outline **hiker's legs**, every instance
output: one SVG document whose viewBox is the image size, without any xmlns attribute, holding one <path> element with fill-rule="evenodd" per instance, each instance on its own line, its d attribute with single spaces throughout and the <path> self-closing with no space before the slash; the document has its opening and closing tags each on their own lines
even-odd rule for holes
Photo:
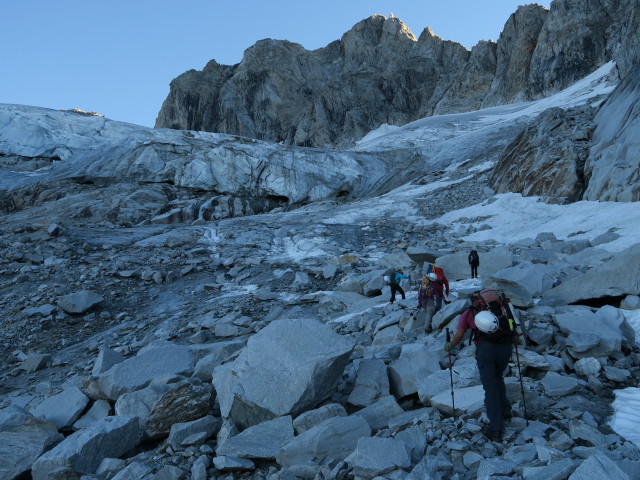
<svg viewBox="0 0 640 480">
<path fill-rule="evenodd" d="M 502 413 L 511 409 L 511 405 L 506 394 L 506 389 L 504 379 L 504 374 L 511 356 L 512 348 L 510 341 L 504 344 L 496 345 L 496 354 L 497 356 L 496 361 L 497 375 L 500 398 L 501 409 Z"/>
<path fill-rule="evenodd" d="M 442 305 L 442 297 L 438 296 L 436 296 L 435 301 L 435 309 L 434 313 L 436 313 L 441 309 Z"/>
<path fill-rule="evenodd" d="M 435 312 L 435 307 L 434 303 L 432 299 L 428 299 L 426 303 L 425 314 L 426 315 L 425 322 L 425 331 L 428 333 L 432 331 L 433 330 L 432 321 L 433 316 Z"/>
<path fill-rule="evenodd" d="M 391 294 L 390 303 L 394 303 L 395 299 L 395 296 L 398 285 L 396 284 L 391 284 L 390 287 L 391 290 Z"/>
<path fill-rule="evenodd" d="M 477 272 L 478 266 L 474 264 L 471 264 L 471 277 L 473 278 L 477 278 Z"/>
<path fill-rule="evenodd" d="M 397 290 L 401 295 L 403 300 L 404 298 L 405 300 L 405 293 L 401 286 L 399 285 L 397 285 Z"/>
<path fill-rule="evenodd" d="M 489 430 L 496 432 L 504 430 L 503 409 L 509 404 L 506 394 L 506 390 L 503 377 L 503 373 L 508 363 L 511 351 L 511 347 L 510 343 L 502 344 L 493 344 L 487 341 L 482 341 L 477 345 L 476 352 L 476 358 L 481 380 L 485 394 L 485 406 L 487 415 L 489 419 Z"/>
</svg>

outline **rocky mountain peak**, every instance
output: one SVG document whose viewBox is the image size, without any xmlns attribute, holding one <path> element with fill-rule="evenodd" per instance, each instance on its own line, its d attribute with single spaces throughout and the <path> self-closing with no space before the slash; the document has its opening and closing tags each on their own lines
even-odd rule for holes
<svg viewBox="0 0 640 480">
<path fill-rule="evenodd" d="M 520 6 L 508 19 L 497 42 L 481 42 L 470 52 L 461 45 L 438 37 L 427 26 L 417 40 L 409 28 L 396 16 L 373 15 L 359 22 L 338 40 L 321 49 L 309 52 L 299 45 L 285 41 L 263 40 L 248 49 L 239 65 L 225 66 L 210 62 L 201 72 L 189 71 L 174 80 L 156 121 L 155 126 L 235 134 L 301 146 L 348 147 L 367 133 L 383 124 L 401 125 L 428 115 L 454 113 L 539 98 L 561 90 L 611 60 L 618 62 L 620 76 L 624 76 L 638 59 L 640 15 L 637 1 L 623 2 L 616 0 L 555 0 L 550 10 L 536 4 Z"/>
</svg>

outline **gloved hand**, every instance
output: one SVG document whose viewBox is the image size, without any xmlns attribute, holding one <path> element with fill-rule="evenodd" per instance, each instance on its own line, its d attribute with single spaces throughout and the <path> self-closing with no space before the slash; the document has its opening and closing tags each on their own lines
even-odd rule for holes
<svg viewBox="0 0 640 480">
<path fill-rule="evenodd" d="M 443 299 L 443 300 L 446 306 L 447 305 L 451 303 L 451 302 L 446 299 Z"/>
<path fill-rule="evenodd" d="M 453 346 L 452 346 L 451 342 L 446 342 L 444 345 L 444 349 L 446 352 L 450 352 L 452 350 Z"/>
</svg>

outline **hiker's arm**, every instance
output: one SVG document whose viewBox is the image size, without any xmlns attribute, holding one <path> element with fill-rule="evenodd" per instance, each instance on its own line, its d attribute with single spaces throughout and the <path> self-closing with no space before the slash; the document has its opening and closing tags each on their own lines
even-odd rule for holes
<svg viewBox="0 0 640 480">
<path fill-rule="evenodd" d="M 452 337 L 451 346 L 452 348 L 456 347 L 462 340 L 463 337 L 466 331 L 466 329 L 458 329 L 455 334 L 453 338 Z"/>
</svg>

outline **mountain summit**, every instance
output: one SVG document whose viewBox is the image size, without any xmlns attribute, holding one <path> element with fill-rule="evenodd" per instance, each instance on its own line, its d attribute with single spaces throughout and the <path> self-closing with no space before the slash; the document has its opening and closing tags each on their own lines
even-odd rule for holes
<svg viewBox="0 0 640 480">
<path fill-rule="evenodd" d="M 400 125 L 431 115 L 464 112 L 481 108 L 540 98 L 565 88 L 609 61 L 615 60 L 622 78 L 638 59 L 640 13 L 637 1 L 621 2 L 614 0 L 555 0 L 550 11 L 536 4 L 521 6 L 507 21 L 497 42 L 481 41 L 469 51 L 460 44 L 439 38 L 427 27 L 417 39 L 401 19 L 374 15 L 358 23 L 340 39 L 318 50 L 308 51 L 298 44 L 282 40 L 261 40 L 248 49 L 240 63 L 233 66 L 221 65 L 212 60 L 202 71 L 191 70 L 172 80 L 169 94 L 158 115 L 156 127 L 228 133 L 300 146 L 347 147 L 381 124 Z"/>
</svg>

